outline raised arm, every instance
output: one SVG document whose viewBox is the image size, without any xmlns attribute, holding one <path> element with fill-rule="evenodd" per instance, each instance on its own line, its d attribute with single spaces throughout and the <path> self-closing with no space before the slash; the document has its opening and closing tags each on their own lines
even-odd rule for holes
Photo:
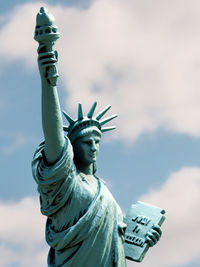
<svg viewBox="0 0 200 267">
<path fill-rule="evenodd" d="M 52 163 L 58 159 L 63 149 L 64 143 L 64 139 L 63 126 L 60 107 L 56 86 L 49 84 L 43 74 L 41 75 L 42 91 L 42 123 L 45 140 L 45 154 L 46 158 L 49 163 Z M 41 65 L 40 69 L 44 67 L 42 66 Z M 41 64 L 39 61 L 39 65 Z"/>
<path fill-rule="evenodd" d="M 53 50 L 54 41 L 59 38 L 59 34 L 56 32 L 57 30 L 56 26 L 54 26 L 52 15 L 48 14 L 44 8 L 41 8 L 37 16 L 37 22 L 35 34 L 35 40 L 39 41 L 38 54 L 38 64 L 41 78 L 42 94 L 42 123 L 45 140 L 45 155 L 48 163 L 53 163 L 58 159 L 62 152 L 64 145 L 64 138 L 62 118 L 56 85 L 58 76 L 56 67 L 57 63 L 57 52 Z"/>
</svg>

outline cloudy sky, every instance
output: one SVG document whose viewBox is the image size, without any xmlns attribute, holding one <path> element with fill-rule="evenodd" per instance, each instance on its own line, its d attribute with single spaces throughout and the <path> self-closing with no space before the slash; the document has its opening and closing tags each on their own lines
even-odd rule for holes
<svg viewBox="0 0 200 267">
<path fill-rule="evenodd" d="M 37 44 L 33 39 L 35 17 L 41 6 L 46 6 L 49 11 L 54 14 L 61 36 L 56 45 L 59 55 L 59 94 L 62 108 L 75 117 L 77 112 L 77 103 L 81 102 L 86 113 L 95 99 L 98 103 L 97 112 L 110 103 L 112 107 L 110 114 L 118 113 L 119 117 L 114 121 L 117 128 L 114 133 L 104 133 L 98 161 L 98 175 L 104 179 L 125 213 L 133 202 L 141 200 L 165 209 L 167 218 L 163 226 L 163 237 L 157 246 L 149 250 L 143 262 L 139 264 L 128 261 L 128 267 L 136 266 L 145 267 L 200 267 L 200 250 L 199 246 L 200 230 L 200 84 L 200 2 L 196 0 L 170 0 L 166 1 L 152 0 L 70 0 L 50 1 L 8 0 L 0 2 L 0 79 L 1 83 L 0 96 L 0 163 L 1 169 L 0 192 L 0 267 L 45 267 L 48 248 L 44 240 L 45 218 L 40 214 L 37 190 L 31 174 L 31 160 L 36 147 L 43 138 L 40 114 L 40 82 L 37 66 Z"/>
</svg>

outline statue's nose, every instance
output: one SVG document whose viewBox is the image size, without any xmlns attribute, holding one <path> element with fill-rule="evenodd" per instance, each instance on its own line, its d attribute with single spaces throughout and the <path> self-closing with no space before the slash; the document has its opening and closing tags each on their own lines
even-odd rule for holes
<svg viewBox="0 0 200 267">
<path fill-rule="evenodd" d="M 95 142 L 92 142 L 91 151 L 94 152 L 96 151 L 96 147 Z"/>
</svg>

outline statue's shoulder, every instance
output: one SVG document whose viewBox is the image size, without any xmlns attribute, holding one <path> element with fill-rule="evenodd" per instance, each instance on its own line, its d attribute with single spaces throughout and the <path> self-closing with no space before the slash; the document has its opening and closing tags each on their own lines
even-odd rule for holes
<svg viewBox="0 0 200 267">
<path fill-rule="evenodd" d="M 105 180 L 104 180 L 95 174 L 94 177 L 103 184 L 106 185 L 106 184 Z"/>
</svg>

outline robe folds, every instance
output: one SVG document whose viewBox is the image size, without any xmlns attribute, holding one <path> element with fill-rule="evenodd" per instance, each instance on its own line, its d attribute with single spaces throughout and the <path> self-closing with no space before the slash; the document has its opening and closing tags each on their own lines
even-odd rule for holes
<svg viewBox="0 0 200 267">
<path fill-rule="evenodd" d="M 46 240 L 50 247 L 48 258 L 48 267 L 126 267 L 123 244 L 122 228 L 124 227 L 122 214 L 121 210 L 103 181 L 96 177 L 98 186 L 95 194 L 91 191 L 87 181 L 77 174 L 77 171 L 73 161 L 73 154 L 72 147 L 69 140 L 66 140 L 65 148 L 59 160 L 54 165 L 48 165 L 45 160 L 44 153 L 44 142 L 41 143 L 35 153 L 32 163 L 33 176 L 38 185 L 38 190 L 40 197 L 41 213 L 47 217 L 46 228 Z"/>
</svg>

